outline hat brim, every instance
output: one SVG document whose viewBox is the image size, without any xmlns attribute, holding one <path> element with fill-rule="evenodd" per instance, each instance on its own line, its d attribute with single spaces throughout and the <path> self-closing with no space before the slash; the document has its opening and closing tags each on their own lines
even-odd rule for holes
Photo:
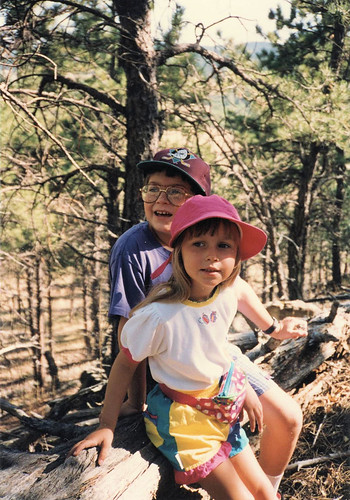
<svg viewBox="0 0 350 500">
<path fill-rule="evenodd" d="M 155 166 L 173 169 L 179 172 L 180 174 L 185 176 L 190 182 L 193 185 L 198 189 L 198 194 L 206 195 L 205 191 L 199 183 L 190 175 L 184 170 L 176 165 L 161 161 L 155 160 L 146 160 L 138 163 L 137 166 L 138 167 L 145 171 L 149 168 Z"/>
<path fill-rule="evenodd" d="M 222 212 L 211 211 L 201 215 L 195 220 L 192 219 L 187 225 L 183 226 L 181 232 L 180 232 L 172 237 L 169 244 L 172 246 L 180 234 L 189 227 L 203 220 L 214 218 L 229 220 L 234 223 L 240 228 L 241 235 L 240 244 L 239 242 L 240 256 L 241 260 L 244 261 L 249 259 L 260 253 L 266 244 L 267 236 L 265 232 L 259 228 L 229 216 L 225 216 Z"/>
<path fill-rule="evenodd" d="M 267 236 L 265 232 L 261 229 L 244 222 L 235 220 L 237 221 L 231 221 L 235 223 L 241 228 L 241 239 L 239 244 L 241 260 L 243 261 L 253 257 L 259 253 L 265 247 L 267 240 Z"/>
</svg>

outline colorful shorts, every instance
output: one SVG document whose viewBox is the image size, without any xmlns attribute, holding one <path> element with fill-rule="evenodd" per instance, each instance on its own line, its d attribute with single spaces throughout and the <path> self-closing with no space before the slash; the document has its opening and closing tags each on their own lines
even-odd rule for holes
<svg viewBox="0 0 350 500">
<path fill-rule="evenodd" d="M 147 410 L 144 414 L 147 433 L 151 441 L 171 463 L 175 470 L 175 481 L 180 484 L 189 484 L 194 483 L 205 477 L 221 463 L 230 457 L 234 456 L 244 449 L 248 442 L 246 435 L 238 422 L 232 425 L 218 421 L 215 417 L 206 415 L 196 408 L 185 404 L 175 402 L 167 397 L 161 390 L 157 384 L 147 397 Z M 217 389 L 217 383 L 207 390 L 191 393 L 197 397 L 209 397 L 214 396 Z"/>
</svg>

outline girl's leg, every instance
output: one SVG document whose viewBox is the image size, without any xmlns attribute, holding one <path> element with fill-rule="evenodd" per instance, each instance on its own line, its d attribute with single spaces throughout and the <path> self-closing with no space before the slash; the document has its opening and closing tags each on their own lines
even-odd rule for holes
<svg viewBox="0 0 350 500">
<path fill-rule="evenodd" d="M 259 397 L 263 407 L 264 429 L 260 441 L 260 446 L 259 463 L 265 473 L 271 476 L 279 476 L 283 473 L 294 451 L 302 426 L 302 413 L 300 407 L 296 401 L 279 387 L 275 383 L 272 387 Z"/>
<path fill-rule="evenodd" d="M 253 496 L 243 482 L 233 466 L 230 458 L 223 462 L 217 467 L 207 476 L 200 481 L 201 487 L 205 489 L 214 500 L 254 500 Z"/>
<path fill-rule="evenodd" d="M 230 459 L 235 471 L 251 493 L 255 500 L 272 500 L 276 499 L 276 494 L 271 484 L 266 475 L 261 468 L 250 446 L 246 446 L 244 450 Z"/>
<path fill-rule="evenodd" d="M 201 486 L 216 500 L 274 500 L 276 497 L 272 486 L 258 463 L 254 454 L 250 446 L 246 446 L 240 453 L 222 463 L 205 478 L 200 481 Z"/>
</svg>

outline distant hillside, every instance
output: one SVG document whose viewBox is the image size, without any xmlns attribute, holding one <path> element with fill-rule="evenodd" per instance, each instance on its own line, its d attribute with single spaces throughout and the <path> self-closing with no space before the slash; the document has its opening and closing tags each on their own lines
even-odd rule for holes
<svg viewBox="0 0 350 500">
<path fill-rule="evenodd" d="M 247 50 L 248 50 L 254 54 L 258 54 L 259 53 L 263 50 L 269 51 L 273 50 L 270 42 L 250 42 L 246 44 Z"/>
</svg>

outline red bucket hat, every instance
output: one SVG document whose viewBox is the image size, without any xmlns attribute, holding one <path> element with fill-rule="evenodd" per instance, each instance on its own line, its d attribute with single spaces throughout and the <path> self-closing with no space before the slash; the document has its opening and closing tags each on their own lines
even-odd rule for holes
<svg viewBox="0 0 350 500">
<path fill-rule="evenodd" d="M 200 157 L 190 151 L 186 148 L 172 148 L 159 151 L 156 153 L 152 160 L 140 161 L 137 166 L 145 171 L 150 167 L 157 166 L 171 167 L 185 175 L 197 188 L 197 194 L 208 195 L 210 194 L 211 185 L 210 176 L 210 168 L 208 164 L 203 161 Z"/>
<path fill-rule="evenodd" d="M 183 205 L 178 208 L 171 225 L 171 233 L 170 246 L 173 246 L 176 239 L 184 230 L 200 221 L 211 218 L 222 218 L 233 222 L 239 227 L 241 232 L 240 249 L 241 260 L 247 260 L 260 252 L 264 247 L 267 241 L 267 237 L 264 231 L 241 220 L 237 211 L 234 206 L 225 199 L 217 195 L 213 195 L 205 197 L 197 195 L 188 199 Z"/>
</svg>

